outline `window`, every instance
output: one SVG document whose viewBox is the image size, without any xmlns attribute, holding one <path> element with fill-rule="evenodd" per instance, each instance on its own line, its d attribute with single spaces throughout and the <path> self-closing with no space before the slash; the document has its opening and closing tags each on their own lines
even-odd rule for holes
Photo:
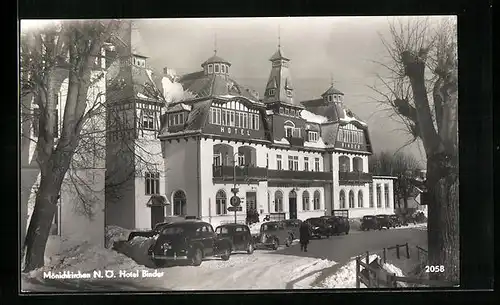
<svg viewBox="0 0 500 305">
<path fill-rule="evenodd" d="M 266 153 L 266 167 L 269 167 L 269 155 L 270 154 Z"/>
<path fill-rule="evenodd" d="M 227 119 L 226 121 L 227 114 L 227 110 L 223 109 L 221 111 L 221 125 L 226 126 L 227 124 Z"/>
<path fill-rule="evenodd" d="M 277 165 L 277 170 L 282 170 L 282 157 L 281 155 L 277 155 L 276 157 Z"/>
<path fill-rule="evenodd" d="M 293 108 L 291 111 L 291 115 L 294 116 L 296 116 L 296 112 Z"/>
<path fill-rule="evenodd" d="M 227 227 L 218 227 L 215 232 L 220 235 L 223 234 L 229 234 L 229 231 Z"/>
<path fill-rule="evenodd" d="M 389 184 L 385 184 L 384 191 L 385 202 L 385 206 L 386 208 L 390 208 L 389 195 Z"/>
<path fill-rule="evenodd" d="M 243 115 L 242 128 L 248 129 L 249 128 L 248 125 L 248 115 L 249 115 L 248 113 L 244 113 Z"/>
<path fill-rule="evenodd" d="M 346 201 L 345 194 L 344 190 L 341 190 L 339 196 L 339 201 L 340 209 L 345 209 L 346 205 Z"/>
<path fill-rule="evenodd" d="M 229 111 L 230 117 L 229 125 L 233 127 L 235 126 L 235 112 L 233 111 Z"/>
<path fill-rule="evenodd" d="M 377 208 L 381 208 L 382 207 L 382 203 L 381 200 L 382 202 L 381 189 L 381 185 L 379 184 L 378 183 L 376 187 L 377 189 Z"/>
<path fill-rule="evenodd" d="M 304 157 L 304 171 L 309 171 L 309 159 L 308 157 Z"/>
<path fill-rule="evenodd" d="M 293 95 L 292 90 L 288 89 L 287 88 L 286 93 L 287 97 L 292 97 Z"/>
<path fill-rule="evenodd" d="M 214 108 L 211 109 L 211 120 L 212 124 L 220 125 L 221 123 L 221 116 L 222 110 L 214 107 Z"/>
<path fill-rule="evenodd" d="M 281 191 L 276 191 L 275 194 L 275 212 L 282 212 L 283 210 L 283 195 Z"/>
<path fill-rule="evenodd" d="M 186 215 L 186 196 L 184 192 L 180 190 L 174 193 L 173 200 L 173 207 L 174 209 L 173 214 L 179 216 Z"/>
<path fill-rule="evenodd" d="M 363 206 L 363 194 L 362 190 L 359 190 L 358 193 L 358 208 L 362 208 Z"/>
<path fill-rule="evenodd" d="M 328 102 L 332 102 L 332 95 L 328 95 Z"/>
<path fill-rule="evenodd" d="M 288 121 L 284 124 L 285 133 L 285 137 L 290 138 L 288 137 L 292 137 L 293 129 L 294 131 L 295 126 L 292 122 Z"/>
<path fill-rule="evenodd" d="M 354 198 L 354 192 L 351 190 L 349 193 L 349 208 L 353 208 L 355 207 Z"/>
<path fill-rule="evenodd" d="M 290 110 L 287 108 L 285 108 L 285 115 L 289 115 L 290 114 Z"/>
<path fill-rule="evenodd" d="M 293 156 L 293 169 L 294 171 L 298 171 L 299 163 L 298 156 Z"/>
<path fill-rule="evenodd" d="M 254 115 L 255 121 L 255 130 L 259 130 L 259 120 L 260 118 L 258 114 L 256 114 Z"/>
<path fill-rule="evenodd" d="M 208 66 L 208 73 L 211 73 L 209 74 L 213 73 L 213 66 L 214 65 L 210 64 Z"/>
<path fill-rule="evenodd" d="M 213 160 L 213 165 L 216 166 L 221 166 L 222 164 L 222 157 L 221 153 L 216 153 L 215 155 L 214 153 Z"/>
<path fill-rule="evenodd" d="M 301 129 L 299 128 L 292 128 L 292 137 L 299 138 L 301 137 Z"/>
<path fill-rule="evenodd" d="M 372 208 L 374 207 L 373 189 L 373 185 L 371 182 L 369 185 L 369 207 Z"/>
<path fill-rule="evenodd" d="M 184 113 L 173 113 L 175 114 L 170 114 L 169 119 L 170 117 L 170 124 L 171 126 L 176 125 L 180 125 L 184 124 Z"/>
<path fill-rule="evenodd" d="M 339 141 L 344 142 L 344 130 L 340 128 L 339 127 L 338 140 Z"/>
<path fill-rule="evenodd" d="M 245 164 L 245 156 L 241 154 L 238 154 L 238 166 L 244 166 Z"/>
<path fill-rule="evenodd" d="M 314 193 L 314 210 L 319 210 L 321 209 L 320 200 L 320 193 L 317 189 Z"/>
<path fill-rule="evenodd" d="M 148 195 L 155 195 L 160 194 L 160 181 L 159 172 L 146 172 L 145 175 L 145 194 Z"/>
<path fill-rule="evenodd" d="M 309 131 L 308 134 L 308 141 L 313 142 L 317 142 L 318 140 L 318 132 Z"/>
<path fill-rule="evenodd" d="M 215 64 L 214 67 L 214 71 L 215 73 L 219 73 L 220 72 L 220 68 L 219 64 Z"/>
<path fill-rule="evenodd" d="M 221 65 L 221 73 L 225 73 L 225 65 Z"/>
<path fill-rule="evenodd" d="M 235 114 L 235 127 L 240 127 L 240 120 L 241 122 L 240 117 L 241 119 L 240 115 L 240 114 L 241 113 L 237 112 Z"/>
<path fill-rule="evenodd" d="M 333 98 L 334 102 L 337 102 L 337 95 L 334 95 Z"/>
<path fill-rule="evenodd" d="M 224 190 L 219 190 L 216 194 L 216 214 L 219 215 L 223 215 L 227 214 L 227 199 L 226 194 Z"/>
<path fill-rule="evenodd" d="M 142 114 L 142 128 L 150 130 L 154 130 L 155 128 L 155 118 L 153 113 L 149 111 L 143 111 Z"/>
<path fill-rule="evenodd" d="M 363 172 L 363 160 L 359 157 L 354 157 L 353 160 L 353 170 L 356 171 Z"/>
<path fill-rule="evenodd" d="M 293 170 L 294 163 L 293 156 L 288 156 L 288 170 Z"/>
<path fill-rule="evenodd" d="M 318 172 L 320 171 L 320 162 L 319 158 L 315 158 L 315 171 Z"/>
<path fill-rule="evenodd" d="M 349 157 L 345 156 L 339 156 L 339 170 L 342 172 L 349 172 L 350 170 L 350 162 Z"/>
<path fill-rule="evenodd" d="M 275 94 L 275 89 L 269 89 L 268 92 L 269 97 L 270 96 L 274 96 Z"/>
<path fill-rule="evenodd" d="M 304 191 L 302 195 L 302 203 L 303 211 L 307 211 L 310 210 L 310 202 L 309 193 L 308 191 Z"/>
</svg>

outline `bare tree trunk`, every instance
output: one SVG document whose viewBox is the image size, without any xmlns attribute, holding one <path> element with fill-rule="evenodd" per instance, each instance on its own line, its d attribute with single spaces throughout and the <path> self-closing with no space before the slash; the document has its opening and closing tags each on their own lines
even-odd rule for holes
<svg viewBox="0 0 500 305">
<path fill-rule="evenodd" d="M 46 245 L 57 206 L 56 207 L 58 193 L 58 189 L 54 183 L 46 182 L 47 183 L 42 183 L 37 194 L 35 206 L 26 237 L 26 262 L 24 272 L 28 272 L 37 268 L 44 266 L 44 256 Z"/>
<path fill-rule="evenodd" d="M 444 265 L 444 273 L 431 273 L 431 278 L 457 282 L 459 281 L 460 252 L 459 231 L 459 195 L 458 191 L 459 185 L 458 175 L 453 173 L 446 174 L 447 168 L 438 157 L 429 158 L 427 167 L 428 173 L 428 190 L 429 194 L 428 217 L 428 236 L 429 264 L 436 266 Z"/>
</svg>

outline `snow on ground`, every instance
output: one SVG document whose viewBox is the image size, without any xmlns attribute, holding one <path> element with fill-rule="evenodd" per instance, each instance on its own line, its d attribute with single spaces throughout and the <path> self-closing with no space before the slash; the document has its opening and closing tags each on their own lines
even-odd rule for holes
<svg viewBox="0 0 500 305">
<path fill-rule="evenodd" d="M 303 279 L 301 279 L 295 283 L 294 282 L 293 289 L 307 289 L 311 288 L 313 282 L 317 279 L 321 272 L 320 271 L 324 269 L 329 268 L 337 264 L 336 262 L 323 259 L 322 260 L 318 260 L 311 263 L 312 264 L 302 266 L 293 270 L 293 274 L 298 274 L 309 275 Z M 295 276 L 298 280 L 301 276 Z"/>
<path fill-rule="evenodd" d="M 356 263 L 355 259 L 353 259 L 339 269 L 336 273 L 331 276 L 327 278 L 317 287 L 312 288 L 356 288 Z M 375 254 L 369 255 L 369 261 L 370 263 L 379 256 Z M 366 286 L 361 283 L 361 288 L 366 288 Z"/>
<path fill-rule="evenodd" d="M 126 229 L 116 226 L 110 225 L 112 226 L 106 226 L 105 231 L 105 247 L 109 249 L 109 248 L 113 248 L 112 247 L 115 242 L 122 241 L 127 241 L 129 235 L 131 231 L 131 230 Z"/>
</svg>

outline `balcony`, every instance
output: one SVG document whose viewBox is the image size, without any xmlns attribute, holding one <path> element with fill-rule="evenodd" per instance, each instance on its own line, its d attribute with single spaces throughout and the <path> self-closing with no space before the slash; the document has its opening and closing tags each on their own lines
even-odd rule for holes
<svg viewBox="0 0 500 305">
<path fill-rule="evenodd" d="M 213 166 L 213 179 L 216 181 L 233 181 L 233 174 L 235 170 L 236 181 L 240 182 L 243 181 L 247 182 L 250 181 L 256 182 L 269 180 L 270 181 L 294 181 L 298 180 L 309 181 L 333 181 L 333 173 L 331 172 L 296 171 L 284 170 L 270 170 L 264 167 L 237 167 L 235 169 L 231 166 Z"/>
<path fill-rule="evenodd" d="M 213 165 L 213 180 L 232 181 L 234 180 L 239 181 L 258 181 L 267 180 L 267 168 L 250 166 L 248 167 L 236 167 L 234 170 L 233 166 L 217 166 Z M 235 174 L 236 178 L 235 180 L 233 176 Z"/>
<path fill-rule="evenodd" d="M 268 180 L 302 180 L 313 181 L 311 180 L 332 181 L 333 179 L 333 172 L 325 172 L 303 171 L 277 170 L 268 170 Z"/>
<path fill-rule="evenodd" d="M 293 146 L 304 146 L 304 138 L 293 136 L 286 138 L 292 147 Z"/>
<path fill-rule="evenodd" d="M 372 182 L 373 178 L 373 174 L 372 173 L 368 173 L 355 171 L 356 172 L 339 172 L 339 183 L 340 185 L 353 184 L 361 184 L 368 183 Z"/>
</svg>

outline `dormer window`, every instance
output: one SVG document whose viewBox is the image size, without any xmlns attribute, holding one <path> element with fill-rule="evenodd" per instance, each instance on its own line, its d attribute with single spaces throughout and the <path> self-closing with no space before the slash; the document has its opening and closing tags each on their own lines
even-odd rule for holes
<svg viewBox="0 0 500 305">
<path fill-rule="evenodd" d="M 296 115 L 296 113 L 294 109 L 291 110 L 291 115 L 294 116 Z"/>
<path fill-rule="evenodd" d="M 338 96 L 338 101 L 341 102 L 343 101 L 343 96 L 341 95 Z"/>
<path fill-rule="evenodd" d="M 169 125 L 171 126 L 180 125 L 184 124 L 185 120 L 185 116 L 184 113 L 175 113 L 169 115 Z"/>
<path fill-rule="evenodd" d="M 328 102 L 332 102 L 332 95 L 328 95 Z"/>
<path fill-rule="evenodd" d="M 215 64 L 214 72 L 217 73 L 221 72 L 220 71 L 220 65 L 219 64 Z"/>
<path fill-rule="evenodd" d="M 337 102 L 338 101 L 338 97 L 335 95 L 333 96 L 334 102 Z"/>
<path fill-rule="evenodd" d="M 313 131 L 309 131 L 308 134 L 308 141 L 311 142 L 317 142 L 319 138 L 318 136 L 318 132 Z"/>
<path fill-rule="evenodd" d="M 289 115 L 290 113 L 289 114 L 289 109 L 287 108 L 285 108 L 285 115 Z"/>
<path fill-rule="evenodd" d="M 269 89 L 268 92 L 269 97 L 270 96 L 274 96 L 275 94 L 275 89 Z"/>
<path fill-rule="evenodd" d="M 221 65 L 221 73 L 226 73 L 226 66 L 225 65 Z"/>
<path fill-rule="evenodd" d="M 209 74 L 213 73 L 213 66 L 214 65 L 210 64 L 208 66 L 208 72 Z"/>
<path fill-rule="evenodd" d="M 141 58 L 134 57 L 133 61 L 134 65 L 138 66 L 139 67 L 144 67 L 146 66 L 146 62 L 145 59 Z"/>
</svg>

